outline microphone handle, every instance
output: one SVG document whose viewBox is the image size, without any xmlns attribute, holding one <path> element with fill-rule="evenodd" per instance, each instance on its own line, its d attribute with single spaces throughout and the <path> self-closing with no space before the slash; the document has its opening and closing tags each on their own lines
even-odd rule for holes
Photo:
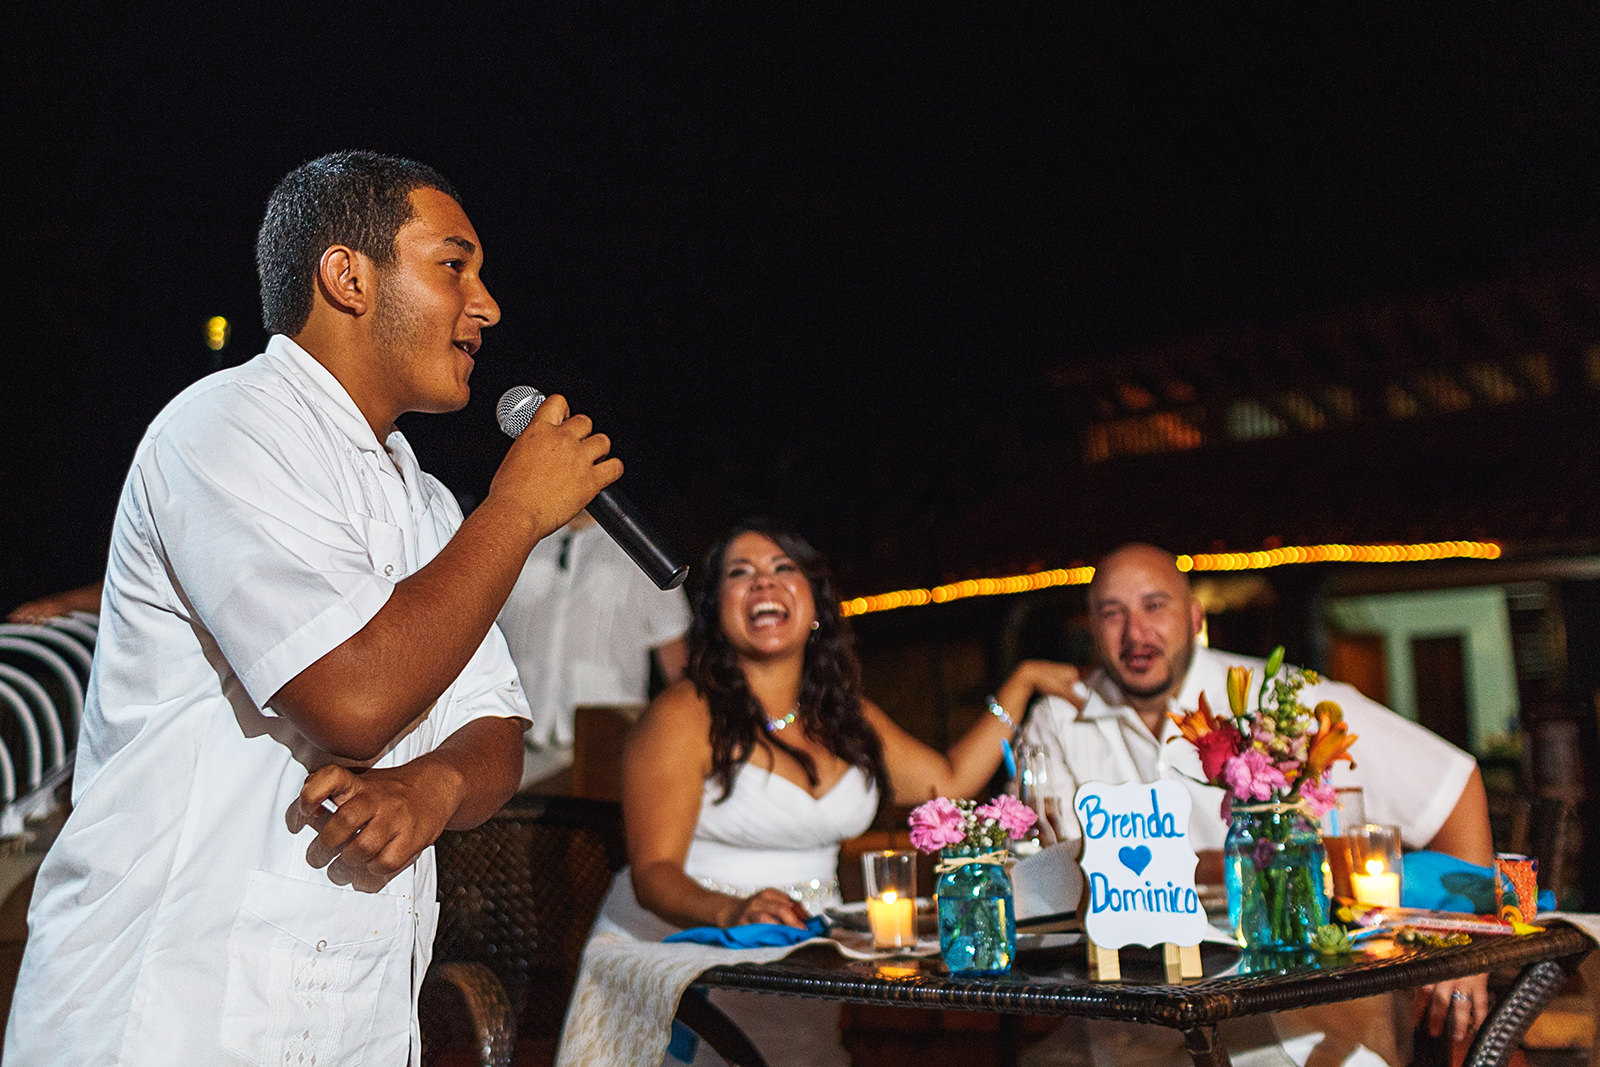
<svg viewBox="0 0 1600 1067">
<path fill-rule="evenodd" d="M 688 565 L 677 560 L 665 538 L 653 528 L 636 507 L 622 494 L 609 487 L 600 491 L 587 506 L 589 513 L 605 531 L 630 556 L 660 590 L 670 590 L 682 584 L 689 570 Z"/>
</svg>

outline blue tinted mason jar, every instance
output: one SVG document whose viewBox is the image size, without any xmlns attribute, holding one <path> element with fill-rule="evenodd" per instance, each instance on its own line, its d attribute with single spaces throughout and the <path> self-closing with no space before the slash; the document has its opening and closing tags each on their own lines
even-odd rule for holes
<svg viewBox="0 0 1600 1067">
<path fill-rule="evenodd" d="M 1306 950 L 1317 928 L 1328 922 L 1329 907 L 1323 871 L 1324 853 L 1318 828 L 1301 810 L 1263 804 L 1233 811 L 1224 848 L 1224 857 L 1230 919 L 1242 944 L 1246 949 L 1269 952 Z"/>
<path fill-rule="evenodd" d="M 941 955 L 951 974 L 994 975 L 1009 971 L 1015 955 L 1016 936 L 1012 885 L 1004 864 L 988 862 L 961 862 L 982 854 L 975 848 L 947 848 L 941 852 L 941 866 L 954 865 L 939 875 L 936 890 Z"/>
</svg>

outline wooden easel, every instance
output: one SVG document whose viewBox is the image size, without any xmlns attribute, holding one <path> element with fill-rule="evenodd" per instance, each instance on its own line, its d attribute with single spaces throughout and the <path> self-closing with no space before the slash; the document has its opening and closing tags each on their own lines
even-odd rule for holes
<svg viewBox="0 0 1600 1067">
<path fill-rule="evenodd" d="M 1165 980 L 1170 983 L 1184 979 L 1202 977 L 1202 972 L 1199 945 L 1177 945 L 1170 943 L 1162 943 Z M 1120 949 L 1099 946 L 1091 939 L 1086 939 L 1088 954 L 1090 979 L 1097 981 L 1121 981 Z"/>
</svg>

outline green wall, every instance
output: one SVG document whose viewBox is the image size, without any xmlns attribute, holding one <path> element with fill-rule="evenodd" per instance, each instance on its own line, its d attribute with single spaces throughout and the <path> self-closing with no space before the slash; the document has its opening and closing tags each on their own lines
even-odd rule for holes
<svg viewBox="0 0 1600 1067">
<path fill-rule="evenodd" d="M 1508 614 L 1503 589 L 1493 587 L 1379 595 L 1329 600 L 1328 619 L 1331 624 L 1347 632 L 1383 634 L 1391 708 L 1410 719 L 1417 719 L 1411 638 L 1459 635 L 1463 639 L 1466 679 L 1468 729 L 1473 750 L 1481 751 L 1487 738 L 1510 730 L 1519 709 Z"/>
</svg>

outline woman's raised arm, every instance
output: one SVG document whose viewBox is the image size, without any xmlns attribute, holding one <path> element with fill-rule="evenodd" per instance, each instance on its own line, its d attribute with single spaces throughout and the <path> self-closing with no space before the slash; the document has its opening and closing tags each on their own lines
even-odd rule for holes
<svg viewBox="0 0 1600 1067">
<path fill-rule="evenodd" d="M 1019 664 L 996 694 L 996 702 L 1005 716 L 987 714 L 945 753 L 940 753 L 905 732 L 877 707 L 863 699 L 863 711 L 882 743 L 886 768 L 891 781 L 893 802 L 903 805 L 917 804 L 936 796 L 971 797 L 989 781 L 1002 760 L 1002 742 L 1011 740 L 1033 694 L 1042 692 L 1075 701 L 1073 690 L 1081 675 L 1073 665 L 1030 659 Z"/>
</svg>

